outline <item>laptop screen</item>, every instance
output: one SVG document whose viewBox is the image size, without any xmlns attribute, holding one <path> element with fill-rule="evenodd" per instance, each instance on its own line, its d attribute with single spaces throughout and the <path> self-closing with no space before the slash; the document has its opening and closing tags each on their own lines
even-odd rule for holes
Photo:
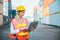
<svg viewBox="0 0 60 40">
<path fill-rule="evenodd" d="M 33 21 L 35 22 L 31 22 L 28 29 L 30 32 L 34 30 L 37 26 L 38 25 L 38 21 Z"/>
</svg>

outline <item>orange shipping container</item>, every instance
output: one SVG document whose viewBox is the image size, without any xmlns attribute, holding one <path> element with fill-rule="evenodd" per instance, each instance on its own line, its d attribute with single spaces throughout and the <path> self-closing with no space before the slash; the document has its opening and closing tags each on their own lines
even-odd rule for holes
<svg viewBox="0 0 60 40">
<path fill-rule="evenodd" d="M 49 16 L 49 6 L 47 7 L 43 10 L 43 15 L 45 16 Z"/>
<path fill-rule="evenodd" d="M 45 8 L 55 1 L 56 0 L 44 0 L 43 7 L 44 5 L 44 9 Z"/>
</svg>

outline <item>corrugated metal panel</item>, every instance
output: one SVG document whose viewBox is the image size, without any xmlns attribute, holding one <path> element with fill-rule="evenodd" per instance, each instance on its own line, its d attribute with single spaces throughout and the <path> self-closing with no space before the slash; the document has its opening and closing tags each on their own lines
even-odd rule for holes
<svg viewBox="0 0 60 40">
<path fill-rule="evenodd" d="M 55 2 L 50 5 L 49 10 L 50 8 L 49 13 L 51 14 L 49 18 L 50 18 L 50 24 L 60 26 L 60 17 L 59 19 L 60 15 L 60 12 L 59 14 L 60 10 L 60 0 L 55 0 Z"/>
<path fill-rule="evenodd" d="M 12 18 L 12 10 L 8 10 L 8 17 L 11 18 Z"/>
<path fill-rule="evenodd" d="M 3 2 L 3 15 L 8 16 L 8 2 Z"/>
<path fill-rule="evenodd" d="M 10 14 L 7 12 L 10 12 L 8 11 L 12 9 L 11 3 L 7 2 L 3 2 L 3 11 L 4 9 L 3 13 L 6 17 L 7 16 Z"/>
<path fill-rule="evenodd" d="M 3 15 L 8 16 L 8 2 L 3 2 Z"/>
<path fill-rule="evenodd" d="M 55 1 L 56 0 L 44 0 L 43 7 L 44 5 L 44 9 L 45 8 Z"/>
<path fill-rule="evenodd" d="M 55 2 L 50 5 L 49 10 L 50 8 L 49 13 L 52 14 L 56 12 L 60 11 L 60 0 L 56 0 Z"/>
<path fill-rule="evenodd" d="M 50 20 L 50 24 L 60 26 L 60 20 L 59 16 L 60 18 L 60 13 L 58 14 L 59 13 L 52 15 L 51 14 L 49 18 Z"/>
<path fill-rule="evenodd" d="M 41 23 L 48 24 L 49 24 L 49 19 L 50 21 L 49 16 L 45 16 L 44 18 L 43 16 Z"/>
<path fill-rule="evenodd" d="M 49 6 L 47 6 L 43 11 L 43 15 L 45 16 L 49 16 Z"/>
<path fill-rule="evenodd" d="M 13 17 L 11 17 L 12 15 L 12 10 L 11 12 L 12 8 L 12 5 L 9 1 L 8 4 L 8 17 L 11 18 Z"/>
<path fill-rule="evenodd" d="M 0 3 L 0 14 L 3 14 L 3 4 Z"/>
<path fill-rule="evenodd" d="M 3 25 L 3 0 L 0 0 L 0 25 Z"/>
<path fill-rule="evenodd" d="M 0 14 L 0 25 L 3 25 L 3 16 L 4 15 Z"/>
<path fill-rule="evenodd" d="M 12 17 L 13 19 L 16 15 L 16 10 L 12 10 Z"/>
<path fill-rule="evenodd" d="M 8 2 L 8 10 L 11 10 L 12 8 L 12 4 Z"/>
<path fill-rule="evenodd" d="M 4 18 L 4 24 L 8 24 L 9 22 L 9 18 L 11 18 L 11 11 L 12 7 L 10 2 L 8 0 L 4 0 L 3 5 L 4 12 L 3 10 Z"/>
<path fill-rule="evenodd" d="M 8 16 L 4 16 L 3 18 L 4 22 L 4 24 L 9 24 L 9 20 Z"/>
<path fill-rule="evenodd" d="M 60 0 L 55 0 L 55 2 L 50 5 L 49 8 L 49 14 L 51 15 L 43 17 L 42 22 L 43 23 L 53 25 L 60 26 L 60 17 L 59 19 L 60 15 Z M 45 12 L 46 14 L 46 9 Z M 47 2 L 46 1 L 46 3 L 47 3 Z"/>
</svg>

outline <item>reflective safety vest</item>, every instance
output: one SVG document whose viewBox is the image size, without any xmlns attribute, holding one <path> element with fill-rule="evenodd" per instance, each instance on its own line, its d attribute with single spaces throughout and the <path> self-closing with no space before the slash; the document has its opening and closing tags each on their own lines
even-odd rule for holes
<svg viewBox="0 0 60 40">
<path fill-rule="evenodd" d="M 18 32 L 17 35 L 19 36 L 23 36 L 28 34 L 28 32 Z"/>
<path fill-rule="evenodd" d="M 20 36 L 27 35 L 28 33 L 29 32 L 24 32 L 24 29 L 27 29 L 27 19 L 25 18 L 23 18 L 21 23 L 20 23 L 15 19 L 12 20 L 12 24 L 13 24 L 15 30 L 18 29 L 23 30 L 19 32 L 17 34 Z"/>
<path fill-rule="evenodd" d="M 16 19 L 13 19 L 12 22 L 13 25 L 15 30 L 18 29 L 22 30 L 27 28 L 27 23 L 28 23 L 26 18 L 24 18 L 23 17 L 22 22 L 19 23 Z"/>
</svg>

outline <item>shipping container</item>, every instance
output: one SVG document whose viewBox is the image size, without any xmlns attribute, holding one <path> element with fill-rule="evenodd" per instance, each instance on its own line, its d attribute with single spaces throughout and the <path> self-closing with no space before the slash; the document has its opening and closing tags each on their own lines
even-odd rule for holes
<svg viewBox="0 0 60 40">
<path fill-rule="evenodd" d="M 4 16 L 8 16 L 8 2 L 3 2 L 3 14 Z"/>
<path fill-rule="evenodd" d="M 0 26 L 3 25 L 3 16 L 4 15 L 0 14 Z"/>
<path fill-rule="evenodd" d="M 3 12 L 3 4 L 0 3 L 0 14 L 4 13 Z"/>
<path fill-rule="evenodd" d="M 42 18 L 42 23 L 54 26 L 59 27 L 60 27 L 60 17 L 59 19 L 60 15 L 60 0 L 55 0 L 54 2 L 47 6 L 49 6 L 49 12 L 48 9 L 46 13 L 46 9 L 45 12 L 45 14 L 48 13 L 50 14 L 45 16 Z M 48 7 L 44 8 L 45 9 L 47 8 Z"/>
<path fill-rule="evenodd" d="M 3 0 L 0 0 L 0 25 L 3 25 Z"/>
<path fill-rule="evenodd" d="M 5 24 L 9 24 L 9 20 L 8 16 L 3 16 L 3 21 L 4 19 L 3 23 Z"/>
<path fill-rule="evenodd" d="M 11 11 L 12 9 L 12 5 L 9 1 L 8 4 L 8 17 L 11 18 L 12 18 L 12 11 Z"/>
<path fill-rule="evenodd" d="M 49 17 L 50 21 L 49 19 L 51 25 L 60 26 L 60 17 L 59 19 L 60 15 L 60 0 L 55 0 L 56 1 L 49 6 L 50 11 L 49 9 L 50 16 Z"/>
<path fill-rule="evenodd" d="M 9 24 L 9 20 L 11 17 L 11 11 L 12 9 L 11 0 L 6 0 L 8 1 L 4 1 L 3 4 L 3 12 L 4 18 L 3 16 L 4 20 L 4 24 Z"/>
<path fill-rule="evenodd" d="M 16 10 L 12 10 L 12 18 L 15 18 L 16 14 Z"/>
</svg>

